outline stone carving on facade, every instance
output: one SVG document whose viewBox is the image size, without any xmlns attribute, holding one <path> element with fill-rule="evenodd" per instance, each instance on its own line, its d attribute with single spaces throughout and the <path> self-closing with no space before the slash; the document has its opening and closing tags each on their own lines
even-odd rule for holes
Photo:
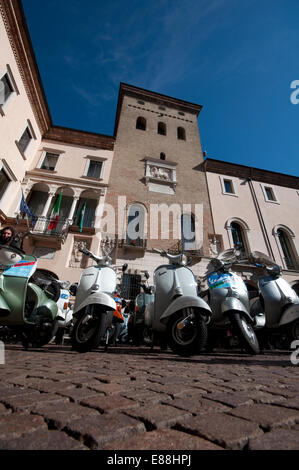
<svg viewBox="0 0 299 470">
<path fill-rule="evenodd" d="M 117 239 L 114 237 L 107 236 L 101 240 L 100 245 L 102 253 L 105 256 L 110 256 L 114 249 L 117 243 Z"/>
<path fill-rule="evenodd" d="M 150 173 L 152 178 L 155 178 L 160 179 L 166 181 L 171 181 L 171 171 L 168 169 L 160 167 L 154 166 L 150 168 Z"/>
<path fill-rule="evenodd" d="M 177 182 L 176 179 L 176 165 L 172 162 L 160 161 L 156 159 L 145 159 L 145 183 L 150 191 L 160 192 L 166 194 L 174 194 Z"/>
<path fill-rule="evenodd" d="M 84 254 L 80 251 L 79 250 L 84 248 L 89 250 L 90 246 L 90 241 L 86 240 L 77 240 L 75 239 L 72 252 L 71 257 L 69 264 L 70 267 L 79 268 L 85 268 L 86 262 L 86 258 Z"/>
<path fill-rule="evenodd" d="M 215 236 L 210 236 L 209 239 L 209 253 L 211 257 L 217 257 L 221 251 L 221 243 L 219 239 Z"/>
</svg>

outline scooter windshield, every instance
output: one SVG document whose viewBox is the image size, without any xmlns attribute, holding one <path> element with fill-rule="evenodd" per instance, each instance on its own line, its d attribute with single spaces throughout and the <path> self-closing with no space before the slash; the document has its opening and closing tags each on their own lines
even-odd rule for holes
<svg viewBox="0 0 299 470">
<path fill-rule="evenodd" d="M 242 279 L 237 275 L 233 273 L 211 273 L 213 274 L 209 275 L 207 279 L 209 287 L 212 290 L 216 288 L 234 288 L 246 290 L 246 286 Z"/>
<path fill-rule="evenodd" d="M 4 276 L 8 276 L 19 277 L 29 278 L 32 276 L 36 269 L 37 264 L 37 260 L 34 256 L 28 255 L 27 254 L 24 258 L 12 266 L 8 267 L 3 273 Z"/>
<path fill-rule="evenodd" d="M 277 265 L 269 256 L 262 252 L 256 251 L 255 251 L 250 254 L 250 256 L 251 260 L 255 263 L 258 263 L 266 265 L 272 267 Z"/>
</svg>

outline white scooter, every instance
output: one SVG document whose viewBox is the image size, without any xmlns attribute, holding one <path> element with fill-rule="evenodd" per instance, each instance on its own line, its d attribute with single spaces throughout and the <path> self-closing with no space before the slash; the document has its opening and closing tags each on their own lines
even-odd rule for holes
<svg viewBox="0 0 299 470">
<path fill-rule="evenodd" d="M 173 255 L 167 253 L 166 251 L 154 250 L 162 256 L 167 258 L 170 264 L 159 266 L 154 273 L 154 301 L 146 305 L 145 314 L 145 323 L 146 327 L 151 328 L 154 333 L 162 334 L 166 334 L 167 343 L 174 352 L 182 356 L 189 356 L 200 352 L 204 347 L 207 340 L 207 325 L 211 316 L 211 310 L 207 303 L 202 299 L 198 297 L 197 284 L 193 273 L 187 266 L 187 258 L 185 254 Z"/>
<path fill-rule="evenodd" d="M 107 330 L 111 325 L 113 317 L 113 312 L 116 308 L 116 303 L 114 299 L 117 278 L 115 270 L 111 266 L 111 259 L 109 255 L 99 257 L 95 255 L 87 249 L 79 249 L 82 253 L 94 260 L 96 264 L 83 270 L 81 275 L 76 293 L 76 298 L 74 308 L 74 323 L 71 335 L 71 340 L 72 348 L 79 352 L 87 352 L 94 348 L 98 347 Z"/>
<path fill-rule="evenodd" d="M 209 304 L 213 313 L 211 321 L 209 325 L 209 339 L 208 350 L 212 350 L 214 345 L 213 343 L 221 331 L 233 330 L 238 338 L 240 343 L 249 354 L 258 354 L 260 350 L 259 344 L 255 332 L 255 328 L 262 328 L 265 323 L 265 317 L 262 312 L 250 313 L 249 294 L 246 286 L 241 276 L 231 271 L 232 265 L 238 262 L 239 251 L 233 249 L 229 249 L 220 253 L 217 258 L 212 259 L 208 268 L 208 272 L 204 279 L 207 279 L 209 289 L 199 294 L 203 297 L 207 294 Z"/>
<path fill-rule="evenodd" d="M 272 344 L 274 347 L 280 344 L 290 349 L 291 341 L 299 339 L 299 297 L 286 280 L 282 278 L 282 268 L 264 253 L 256 251 L 251 253 L 249 260 L 256 266 L 262 269 L 264 273 L 258 280 L 259 298 L 251 305 L 251 314 L 255 315 L 261 312 L 265 312 L 266 320 L 265 328 L 260 333 L 261 341 L 266 345 Z"/>
</svg>

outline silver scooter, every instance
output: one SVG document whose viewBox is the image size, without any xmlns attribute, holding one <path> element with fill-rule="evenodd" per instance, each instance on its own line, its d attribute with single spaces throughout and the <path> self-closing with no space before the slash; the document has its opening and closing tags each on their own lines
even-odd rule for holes
<svg viewBox="0 0 299 470">
<path fill-rule="evenodd" d="M 250 313 L 249 297 L 246 285 L 239 275 L 231 271 L 232 265 L 238 262 L 239 251 L 233 249 L 228 249 L 219 254 L 217 258 L 213 258 L 210 263 L 209 271 L 205 277 L 207 281 L 209 289 L 199 295 L 208 295 L 208 301 L 213 313 L 211 321 L 209 325 L 209 339 L 208 350 L 212 350 L 213 342 L 217 336 L 217 332 L 229 329 L 235 332 L 241 346 L 250 354 L 258 354 L 260 350 L 259 344 L 255 332 L 255 328 L 262 328 L 265 323 L 265 315 L 261 312 L 256 312 L 256 316 Z"/>
<path fill-rule="evenodd" d="M 273 345 L 274 347 L 280 344 L 284 347 L 290 348 L 291 342 L 299 339 L 299 298 L 294 290 L 286 280 L 282 278 L 282 268 L 264 253 L 256 251 L 251 253 L 249 260 L 256 266 L 263 270 L 263 274 L 258 280 L 259 298 L 251 305 L 251 314 L 255 315 L 265 311 L 266 321 L 265 328 L 260 332 L 261 340 L 265 345 Z"/>
<path fill-rule="evenodd" d="M 187 266 L 187 258 L 185 254 L 172 255 L 166 252 L 167 251 L 153 250 L 169 260 L 169 264 L 159 266 L 154 273 L 154 301 L 146 305 L 145 314 L 145 325 L 153 330 L 154 333 L 162 334 L 166 334 L 167 343 L 174 352 L 182 356 L 188 356 L 200 352 L 205 346 L 207 339 L 207 324 L 209 321 L 212 313 L 210 308 L 204 300 L 198 297 L 197 284 L 193 273 Z"/>
<path fill-rule="evenodd" d="M 73 313 L 74 317 L 74 323 L 71 335 L 71 340 L 72 348 L 79 352 L 86 352 L 98 347 L 107 330 L 112 325 L 113 313 L 116 308 L 116 303 L 114 299 L 116 288 L 117 275 L 111 264 L 111 259 L 109 255 L 99 257 L 95 255 L 87 249 L 79 249 L 82 253 L 94 260 L 96 264 L 83 270 L 79 282 L 76 292 L 76 296 Z"/>
</svg>

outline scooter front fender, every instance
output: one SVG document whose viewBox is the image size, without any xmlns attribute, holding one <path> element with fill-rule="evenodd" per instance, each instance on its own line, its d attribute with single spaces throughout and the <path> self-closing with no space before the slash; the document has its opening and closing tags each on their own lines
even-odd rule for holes
<svg viewBox="0 0 299 470">
<path fill-rule="evenodd" d="M 223 315 L 227 314 L 232 311 L 241 312 L 243 313 L 251 324 L 254 324 L 254 321 L 247 309 L 245 305 L 238 299 L 234 297 L 230 297 L 228 298 L 222 302 L 221 307 L 222 313 Z"/>
<path fill-rule="evenodd" d="M 283 314 L 279 322 L 279 326 L 285 325 L 299 318 L 299 304 L 293 304 L 288 307 Z"/>
<path fill-rule="evenodd" d="M 112 297 L 108 294 L 103 292 L 97 292 L 90 294 L 84 301 L 77 305 L 75 303 L 74 314 L 81 310 L 90 305 L 96 305 L 101 306 L 103 311 L 112 310 L 116 310 L 116 303 Z"/>
<path fill-rule="evenodd" d="M 194 308 L 199 309 L 204 312 L 204 313 L 208 320 L 212 316 L 212 312 L 209 306 L 202 298 L 198 297 L 187 296 L 183 296 L 175 299 L 168 307 L 164 312 L 160 318 L 160 322 L 167 325 L 170 316 L 182 309 L 187 308 Z"/>
<path fill-rule="evenodd" d="M 64 312 L 60 309 L 58 309 L 57 317 L 56 317 L 58 321 L 58 326 L 62 328 L 66 327 L 71 321 L 73 317 L 73 311 L 71 310 Z"/>
</svg>

